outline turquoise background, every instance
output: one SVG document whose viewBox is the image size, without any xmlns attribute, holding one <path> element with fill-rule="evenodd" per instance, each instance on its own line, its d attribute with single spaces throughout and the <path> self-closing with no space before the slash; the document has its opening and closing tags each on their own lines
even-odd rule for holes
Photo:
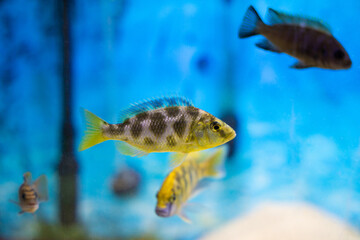
<svg viewBox="0 0 360 240">
<path fill-rule="evenodd" d="M 73 71 L 73 121 L 76 137 L 76 150 L 84 130 L 80 108 L 86 108 L 109 122 L 116 122 L 119 112 L 131 104 L 148 98 L 178 94 L 191 99 L 194 105 L 220 118 L 230 111 L 238 120 L 235 154 L 226 163 L 227 174 L 224 179 L 215 181 L 193 201 L 202 205 L 194 214 L 194 224 L 188 225 L 175 216 L 167 219 L 157 217 L 154 211 L 156 202 L 155 195 L 169 170 L 167 153 L 155 153 L 139 159 L 123 156 L 117 152 L 113 142 L 106 142 L 76 154 L 80 167 L 79 175 L 78 210 L 79 221 L 93 237 L 126 237 L 147 233 L 165 239 L 193 239 L 219 227 L 228 221 L 244 214 L 262 201 L 307 201 L 327 211 L 360 230 L 360 134 L 359 35 L 360 23 L 358 17 L 360 2 L 356 0 L 333 1 L 230 1 L 150 1 L 138 0 L 91 1 L 79 0 L 74 2 L 71 20 Z M 58 196 L 56 167 L 60 159 L 61 101 L 61 42 L 56 1 L 33 1 L 9 0 L 0 2 L 0 44 L 2 46 L 0 64 L 0 238 L 27 238 L 36 233 L 35 222 L 40 219 L 50 223 L 58 223 Z M 348 51 L 353 63 L 351 69 L 335 71 L 314 68 L 298 70 L 288 68 L 296 61 L 291 56 L 259 50 L 255 45 L 261 36 L 238 40 L 237 32 L 247 7 L 252 4 L 264 20 L 267 8 L 319 18 L 330 25 L 334 35 Z M 50 201 L 41 204 L 35 218 L 30 214 L 18 215 L 19 208 L 7 200 L 17 198 L 17 191 L 25 171 L 31 171 L 34 178 L 45 173 L 49 179 Z M 141 176 L 140 189 L 134 197 L 117 198 L 110 189 L 115 174 L 126 167 L 134 168 Z"/>
</svg>

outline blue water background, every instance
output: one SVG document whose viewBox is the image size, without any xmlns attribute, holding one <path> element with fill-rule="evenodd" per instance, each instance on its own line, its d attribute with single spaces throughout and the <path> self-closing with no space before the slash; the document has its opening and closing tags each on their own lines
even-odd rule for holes
<svg viewBox="0 0 360 240">
<path fill-rule="evenodd" d="M 116 122 L 119 112 L 130 104 L 144 99 L 172 94 L 182 95 L 192 100 L 194 105 L 219 117 L 229 111 L 233 112 L 239 121 L 235 155 L 228 161 L 226 178 L 215 182 L 192 201 L 204 204 L 196 214 L 194 224 L 188 225 L 176 217 L 165 219 L 157 217 L 154 212 L 156 202 L 155 195 L 168 171 L 168 153 L 151 154 L 140 159 L 123 156 L 117 152 L 113 142 L 105 142 L 83 152 L 75 152 L 80 165 L 79 178 L 79 220 L 93 236 L 110 237 L 149 233 L 165 239 L 190 239 L 200 236 L 247 212 L 259 203 L 267 200 L 286 201 L 304 201 L 314 204 L 338 217 L 360 230 L 360 100 L 359 33 L 360 23 L 358 17 L 360 2 L 356 0 L 332 1 L 289 1 L 285 0 L 265 1 L 93 1 L 77 0 L 72 17 L 73 63 L 73 120 L 77 147 L 84 129 L 80 107 L 88 109 L 109 122 Z M 52 223 L 57 223 L 58 189 L 56 169 L 60 157 L 61 103 L 61 43 L 55 2 L 13 0 L 0 2 L 2 58 L 0 57 L 1 80 L 0 103 L 0 237 L 28 237 L 35 233 L 35 218 L 31 215 L 17 215 L 19 208 L 7 200 L 17 198 L 17 190 L 22 181 L 22 173 L 32 171 L 34 178 L 44 173 L 49 177 L 50 200 L 40 206 L 37 217 Z M 304 70 L 289 69 L 296 60 L 289 56 L 264 51 L 254 46 L 262 37 L 237 39 L 237 31 L 247 8 L 252 3 L 263 18 L 268 7 L 287 12 L 316 17 L 329 24 L 335 37 L 345 46 L 354 63 L 350 70 L 333 71 L 313 68 Z M 138 194 L 131 198 L 117 198 L 111 191 L 111 182 L 115 174 L 127 166 L 139 171 L 142 180 Z"/>
</svg>

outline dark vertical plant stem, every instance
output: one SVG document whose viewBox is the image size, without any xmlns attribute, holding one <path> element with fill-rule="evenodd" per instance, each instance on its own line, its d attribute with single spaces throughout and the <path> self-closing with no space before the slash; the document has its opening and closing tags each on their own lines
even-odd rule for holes
<svg viewBox="0 0 360 240">
<path fill-rule="evenodd" d="M 59 2 L 59 7 L 61 27 L 62 47 L 63 58 L 62 67 L 62 94 L 63 98 L 62 115 L 63 118 L 62 123 L 61 148 L 61 158 L 58 166 L 59 182 L 59 215 L 61 224 L 67 226 L 76 223 L 77 219 L 77 182 L 78 164 L 75 157 L 74 150 L 74 132 L 71 119 L 72 119 L 72 84 L 71 32 L 70 16 L 72 4 L 72 0 L 63 0 Z"/>
</svg>

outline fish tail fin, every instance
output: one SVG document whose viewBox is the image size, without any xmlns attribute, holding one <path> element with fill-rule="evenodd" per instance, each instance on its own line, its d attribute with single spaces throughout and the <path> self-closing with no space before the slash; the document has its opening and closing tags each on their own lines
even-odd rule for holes
<svg viewBox="0 0 360 240">
<path fill-rule="evenodd" d="M 225 144 L 224 146 L 218 148 L 210 157 L 206 163 L 205 167 L 206 169 L 206 174 L 207 176 L 220 178 L 224 176 L 225 174 L 223 167 L 224 161 L 228 153 L 228 148 Z"/>
<path fill-rule="evenodd" d="M 42 175 L 38 177 L 33 184 L 36 191 L 38 195 L 40 201 L 47 201 L 48 199 L 48 188 L 47 177 L 44 175 Z"/>
<path fill-rule="evenodd" d="M 239 38 L 246 38 L 255 35 L 259 34 L 261 27 L 265 25 L 263 21 L 261 19 L 253 6 L 250 6 L 247 10 L 244 17 L 238 33 Z"/>
<path fill-rule="evenodd" d="M 82 151 L 102 142 L 106 140 L 108 140 L 104 137 L 102 128 L 103 126 L 108 124 L 108 123 L 89 111 L 85 109 L 83 109 L 86 123 L 86 127 L 85 134 L 83 137 L 79 146 L 79 151 Z"/>
</svg>

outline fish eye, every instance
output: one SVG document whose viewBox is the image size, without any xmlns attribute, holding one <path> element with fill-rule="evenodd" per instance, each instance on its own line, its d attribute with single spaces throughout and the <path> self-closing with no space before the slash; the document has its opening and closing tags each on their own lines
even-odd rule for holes
<svg viewBox="0 0 360 240">
<path fill-rule="evenodd" d="M 26 196 L 23 192 L 22 197 L 23 198 L 21 199 L 26 200 Z"/>
<path fill-rule="evenodd" d="M 215 121 L 216 122 L 212 122 L 210 125 L 210 127 L 213 131 L 217 132 L 216 131 L 220 130 L 221 126 L 220 123 Z"/>
<path fill-rule="evenodd" d="M 159 192 L 156 193 L 156 198 L 158 198 L 159 194 Z"/>
<path fill-rule="evenodd" d="M 176 199 L 176 195 L 174 194 L 170 197 L 169 201 L 172 202 L 174 202 Z"/>
<path fill-rule="evenodd" d="M 343 51 L 341 50 L 336 50 L 334 53 L 334 55 L 335 59 L 339 59 L 337 60 L 343 59 L 345 55 Z"/>
</svg>

